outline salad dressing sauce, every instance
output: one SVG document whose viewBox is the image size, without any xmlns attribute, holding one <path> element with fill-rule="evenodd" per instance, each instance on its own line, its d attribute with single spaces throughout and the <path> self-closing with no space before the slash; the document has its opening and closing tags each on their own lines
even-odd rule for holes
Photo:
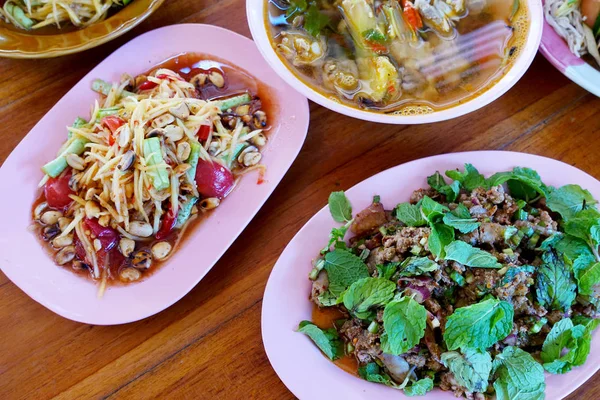
<svg viewBox="0 0 600 400">
<path fill-rule="evenodd" d="M 313 302 L 312 318 L 312 322 L 321 329 L 328 329 L 334 327 L 336 320 L 348 318 L 345 314 L 335 307 L 320 308 L 315 304 Z M 345 355 L 339 359 L 334 361 L 336 365 L 345 371 L 353 375 L 357 375 L 358 367 L 358 363 L 355 357 L 351 355 Z"/>
</svg>

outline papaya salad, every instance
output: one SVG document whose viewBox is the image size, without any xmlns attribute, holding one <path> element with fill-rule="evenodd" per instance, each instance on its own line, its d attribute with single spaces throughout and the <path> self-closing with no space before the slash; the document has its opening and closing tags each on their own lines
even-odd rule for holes
<svg viewBox="0 0 600 400">
<path fill-rule="evenodd" d="M 267 114 L 262 110 L 260 99 L 250 91 L 230 93 L 227 75 L 222 68 L 189 68 L 183 73 L 159 67 L 148 75 L 133 77 L 125 75 L 115 84 L 96 79 L 91 88 L 102 96 L 94 104 L 89 121 L 79 117 L 68 129 L 68 137 L 55 158 L 43 166 L 44 177 L 40 184 L 44 191 L 33 210 L 35 225 L 58 265 L 69 267 L 100 282 L 100 294 L 109 282 L 132 282 L 140 279 L 172 255 L 187 227 L 197 216 L 217 207 L 232 190 L 240 176 L 251 170 L 259 170 L 261 179 L 264 171 L 261 150 L 266 143 Z"/>
</svg>

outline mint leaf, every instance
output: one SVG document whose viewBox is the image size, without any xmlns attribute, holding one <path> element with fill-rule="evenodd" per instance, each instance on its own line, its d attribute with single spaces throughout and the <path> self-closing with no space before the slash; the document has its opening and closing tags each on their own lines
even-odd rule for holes
<svg viewBox="0 0 600 400">
<path fill-rule="evenodd" d="M 401 263 L 397 262 L 390 262 L 386 264 L 380 264 L 376 266 L 376 268 L 378 272 L 378 276 L 385 279 L 391 279 L 394 274 L 397 270 Z"/>
<path fill-rule="evenodd" d="M 327 272 L 329 281 L 329 290 L 334 296 L 338 296 L 353 283 L 361 278 L 365 278 L 370 276 L 367 266 L 360 258 L 344 250 L 337 249 L 325 255 L 325 265 L 324 267 Z"/>
<path fill-rule="evenodd" d="M 449 211 L 448 207 L 445 206 L 435 201 L 428 196 L 424 196 L 421 202 L 421 209 L 422 213 L 427 221 L 431 223 L 437 222 L 443 217 L 444 213 Z"/>
<path fill-rule="evenodd" d="M 585 362 L 590 351 L 591 343 L 591 333 L 598 325 L 599 321 L 588 319 L 584 317 L 577 320 L 583 323 L 574 325 L 572 320 L 568 318 L 562 320 L 556 323 L 545 339 L 540 356 L 544 364 L 544 368 L 549 372 L 557 374 L 565 373 L 570 371 L 572 367 L 581 365 Z"/>
<path fill-rule="evenodd" d="M 595 258 L 589 258 L 585 256 L 580 256 L 574 263 L 573 268 L 575 277 L 577 281 L 579 294 L 586 295 L 591 295 L 594 287 L 600 283 L 600 262 L 595 262 Z"/>
<path fill-rule="evenodd" d="M 428 239 L 428 246 L 431 253 L 438 259 L 444 259 L 446 256 L 445 247 L 449 244 L 454 240 L 454 230 L 452 227 L 442 224 L 436 224 L 431 224 L 431 231 L 430 235 Z"/>
<path fill-rule="evenodd" d="M 329 209 L 332 216 L 335 221 L 342 223 L 350 221 L 352 218 L 352 208 L 350 203 L 342 190 L 337 192 L 332 192 L 329 197 L 328 200 Z"/>
<path fill-rule="evenodd" d="M 386 305 L 394 296 L 394 292 L 396 288 L 396 284 L 387 279 L 381 278 L 372 278 L 371 277 L 361 279 L 355 282 L 344 292 L 343 299 L 343 303 L 347 310 L 352 314 L 358 316 L 367 312 L 372 308 Z"/>
<path fill-rule="evenodd" d="M 462 214 L 457 216 L 457 212 L 452 212 L 444 214 L 443 220 L 444 224 L 451 226 L 456 229 L 465 234 L 473 231 L 477 229 L 481 224 L 476 219 L 471 217 L 467 209 L 468 218 L 467 216 L 465 219 L 464 214 L 461 213 L 462 209 L 460 211 L 457 207 L 458 213 Z M 465 209 L 467 208 L 461 204 Z"/>
<path fill-rule="evenodd" d="M 453 314 L 448 317 L 443 336 L 449 350 L 455 350 L 460 348 L 464 351 L 467 349 L 472 349 L 485 350 L 500 340 L 504 339 L 511 333 L 514 314 L 513 307 L 510 303 L 492 298 L 466 307 L 457 308 Z"/>
<path fill-rule="evenodd" d="M 494 384 L 497 400 L 540 400 L 544 399 L 545 382 L 544 381 L 544 370 L 540 364 L 528 353 L 517 347 L 509 346 L 504 349 L 502 353 L 497 355 L 493 363 L 493 373 L 496 377 Z"/>
<path fill-rule="evenodd" d="M 441 355 L 441 361 L 453 374 L 458 384 L 462 386 L 472 393 L 477 392 L 483 393 L 487 390 L 488 382 L 492 366 L 492 359 L 489 353 L 471 349 L 467 349 L 464 355 L 456 351 L 446 352 Z"/>
<path fill-rule="evenodd" d="M 485 179 L 472 164 L 465 164 L 465 169 L 463 173 L 458 170 L 452 170 L 446 171 L 446 175 L 452 179 L 459 182 L 467 191 L 471 191 L 477 188 L 485 185 Z"/>
<path fill-rule="evenodd" d="M 333 295 L 329 290 L 327 290 L 319 295 L 318 298 L 319 303 L 324 307 L 328 307 L 333 306 L 338 304 L 338 297 Z"/>
<path fill-rule="evenodd" d="M 400 275 L 406 277 L 425 274 L 425 273 L 434 271 L 440 268 L 438 264 L 426 257 L 409 257 L 403 261 L 400 266 L 401 270 Z"/>
<path fill-rule="evenodd" d="M 545 196 L 548 190 L 546 186 L 542 181 L 538 173 L 530 168 L 515 167 L 512 172 L 501 172 L 493 175 L 487 179 L 486 184 L 489 187 L 500 185 L 506 182 L 513 197 L 524 200 L 528 202 L 539 196 Z"/>
<path fill-rule="evenodd" d="M 419 205 L 413 205 L 409 203 L 401 203 L 396 206 L 395 213 L 396 218 L 402 222 L 406 225 L 410 227 L 416 227 L 423 226 L 427 224 L 427 222 L 423 216 Z"/>
<path fill-rule="evenodd" d="M 455 261 L 470 267 L 491 268 L 500 268 L 503 266 L 498 261 L 496 257 L 487 252 L 472 246 L 466 242 L 460 241 L 454 241 L 445 247 L 446 254 L 445 259 Z"/>
<path fill-rule="evenodd" d="M 339 337 L 337 331 L 333 329 L 322 330 L 311 322 L 309 321 L 303 321 L 299 324 L 298 331 L 305 334 L 312 339 L 312 340 L 327 357 L 332 360 L 338 359 L 344 354 L 342 342 Z"/>
<path fill-rule="evenodd" d="M 380 368 L 378 364 L 372 362 L 358 368 L 358 373 L 360 377 L 370 382 L 379 383 L 394 387 L 396 385 L 389 376 Z"/>
<path fill-rule="evenodd" d="M 455 202 L 460 192 L 460 182 L 454 180 L 449 186 L 446 182 L 443 177 L 440 173 L 436 171 L 434 175 L 428 177 L 427 181 L 430 186 L 438 192 L 446 196 L 446 200 L 449 202 Z"/>
<path fill-rule="evenodd" d="M 554 309 L 566 311 L 571 305 L 575 299 L 576 295 L 575 291 L 576 286 L 571 276 L 570 272 L 566 269 L 564 261 L 553 252 L 545 252 L 542 257 L 544 264 L 539 267 L 536 282 L 536 293 L 538 302 L 544 307 Z"/>
<path fill-rule="evenodd" d="M 594 209 L 584 209 L 575 215 L 564 223 L 564 232 L 583 240 L 591 246 L 597 246 L 598 242 L 594 243 L 592 235 L 592 227 L 600 225 L 600 213 Z"/>
<path fill-rule="evenodd" d="M 433 380 L 430 378 L 424 378 L 410 384 L 404 388 L 404 394 L 409 397 L 418 396 L 422 396 L 433 389 Z"/>
<path fill-rule="evenodd" d="M 560 240 L 553 245 L 553 246 L 558 253 L 567 256 L 570 260 L 574 260 L 583 255 L 594 258 L 593 254 L 589 246 L 585 241 L 571 235 L 564 235 Z"/>
<path fill-rule="evenodd" d="M 323 254 L 329 251 L 332 245 L 335 245 L 336 248 L 345 248 L 346 246 L 345 241 L 344 243 L 344 238 L 349 227 L 349 224 L 338 228 L 332 228 L 331 232 L 330 232 L 328 244 L 321 250 L 322 255 Z"/>
<path fill-rule="evenodd" d="M 546 204 L 551 210 L 560 214 L 565 221 L 573 217 L 580 211 L 586 207 L 591 206 L 597 203 L 589 191 L 582 189 L 579 185 L 569 184 L 549 192 L 546 200 Z"/>
<path fill-rule="evenodd" d="M 381 345 L 383 352 L 395 355 L 399 355 L 404 353 L 416 346 L 424 335 L 427 316 L 425 308 L 410 297 L 404 297 L 402 299 L 388 303 L 384 309 L 383 321 L 385 332 L 382 336 Z"/>
</svg>

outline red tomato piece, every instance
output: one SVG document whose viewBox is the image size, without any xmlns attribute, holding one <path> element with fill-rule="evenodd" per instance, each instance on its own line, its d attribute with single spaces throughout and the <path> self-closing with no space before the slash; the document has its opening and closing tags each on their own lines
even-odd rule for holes
<svg viewBox="0 0 600 400">
<path fill-rule="evenodd" d="M 72 175 L 72 170 L 68 169 L 65 173 L 56 178 L 49 178 L 44 187 L 44 194 L 47 202 L 50 207 L 58 209 L 63 209 L 67 207 L 71 204 L 72 200 L 69 196 L 71 194 L 75 194 L 69 186 L 69 181 Z"/>
<path fill-rule="evenodd" d="M 161 240 L 167 237 L 169 233 L 174 229 L 175 223 L 177 219 L 177 213 L 173 213 L 170 205 L 167 212 L 164 216 L 161 226 L 156 235 L 156 240 Z"/>
<path fill-rule="evenodd" d="M 234 186 L 234 177 L 230 170 L 218 163 L 199 159 L 195 179 L 198 191 L 203 197 L 215 197 L 223 199 L 230 193 Z"/>
<path fill-rule="evenodd" d="M 210 134 L 212 131 L 212 125 L 201 125 L 197 134 L 200 141 L 207 141 Z"/>
<path fill-rule="evenodd" d="M 126 121 L 119 117 L 114 115 L 104 117 L 101 121 L 101 124 L 105 125 L 111 132 L 113 135 L 118 129 L 118 128 L 125 124 Z"/>
<path fill-rule="evenodd" d="M 157 86 L 157 83 L 146 80 L 147 81 L 145 81 L 138 85 L 137 89 L 141 91 L 148 90 L 153 88 Z"/>
<path fill-rule="evenodd" d="M 93 236 L 94 236 L 99 240 L 102 245 L 102 250 L 109 251 L 117 246 L 120 237 L 117 231 L 109 227 L 104 227 L 100 224 L 96 218 L 91 219 L 87 217 L 84 222 L 85 226 L 89 229 Z"/>
</svg>

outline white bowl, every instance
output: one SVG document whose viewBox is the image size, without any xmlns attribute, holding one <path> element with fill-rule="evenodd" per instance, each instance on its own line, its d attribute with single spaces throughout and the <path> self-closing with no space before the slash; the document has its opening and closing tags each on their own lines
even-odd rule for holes
<svg viewBox="0 0 600 400">
<path fill-rule="evenodd" d="M 265 18 L 265 5 L 268 0 L 247 0 L 246 4 L 248 21 L 253 38 L 263 56 L 279 76 L 298 91 L 313 101 L 333 111 L 356 118 L 375 122 L 395 124 L 418 124 L 436 122 L 455 118 L 476 110 L 494 101 L 505 93 L 521 78 L 532 62 L 541 41 L 543 22 L 543 10 L 540 0 L 527 0 L 530 24 L 524 48 L 507 73 L 495 84 L 482 94 L 456 106 L 428 114 L 409 116 L 391 115 L 360 110 L 335 101 L 314 90 L 291 72 L 279 57 L 271 45 L 266 28 L 268 22 Z"/>
</svg>

